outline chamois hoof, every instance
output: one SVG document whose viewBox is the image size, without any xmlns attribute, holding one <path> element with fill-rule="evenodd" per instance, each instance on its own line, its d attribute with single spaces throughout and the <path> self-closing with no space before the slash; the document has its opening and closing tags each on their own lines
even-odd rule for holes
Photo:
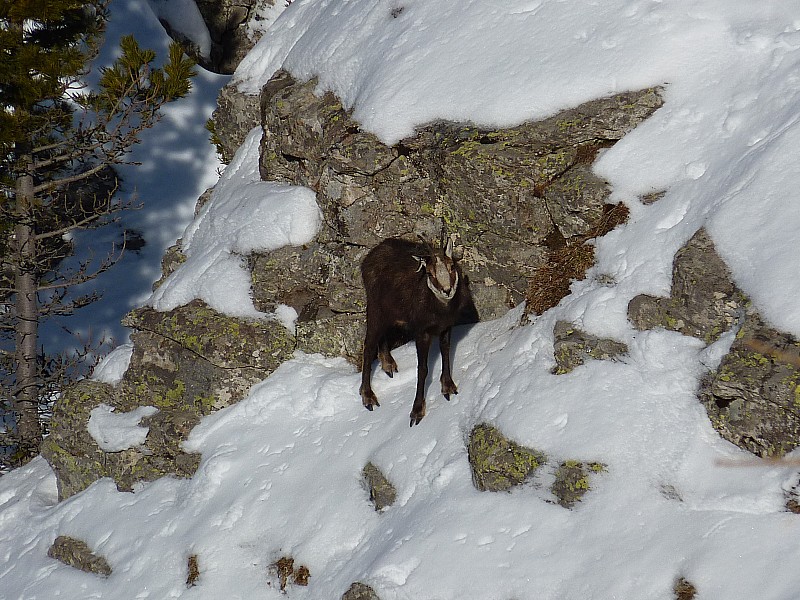
<svg viewBox="0 0 800 600">
<path fill-rule="evenodd" d="M 458 390 L 456 384 L 451 380 L 449 381 L 442 381 L 442 393 L 446 400 L 450 401 L 450 395 L 453 394 L 458 395 Z"/>
<path fill-rule="evenodd" d="M 374 392 L 370 391 L 361 391 L 362 401 L 363 406 L 368 410 L 372 411 L 374 407 L 379 407 L 380 405 Z"/>
<path fill-rule="evenodd" d="M 383 372 L 390 378 L 393 378 L 393 374 L 398 372 L 398 368 L 396 363 L 393 358 L 390 352 L 380 353 L 379 358 Z"/>
<path fill-rule="evenodd" d="M 412 427 L 419 424 L 424 417 L 426 413 L 424 404 L 420 409 L 413 409 L 410 415 L 410 427 Z"/>
</svg>

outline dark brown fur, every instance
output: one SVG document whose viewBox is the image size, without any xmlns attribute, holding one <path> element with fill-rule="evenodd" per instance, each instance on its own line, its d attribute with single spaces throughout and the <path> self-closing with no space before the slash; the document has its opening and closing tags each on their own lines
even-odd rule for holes
<svg viewBox="0 0 800 600">
<path fill-rule="evenodd" d="M 371 411 L 379 403 L 371 387 L 371 368 L 374 358 L 379 357 L 383 370 L 391 377 L 398 367 L 391 355 L 392 349 L 408 341 L 415 340 L 418 362 L 418 375 L 415 399 L 410 418 L 410 426 L 418 424 L 425 415 L 424 387 L 428 373 L 428 355 L 432 337 L 439 336 L 442 359 L 441 389 L 448 401 L 450 394 L 457 394 L 457 388 L 452 379 L 450 360 L 450 340 L 452 325 L 477 322 L 478 317 L 469 289 L 468 282 L 457 263 L 445 251 L 433 249 L 429 244 L 391 238 L 383 241 L 366 256 L 362 263 L 361 270 L 367 298 L 367 332 L 365 338 L 360 392 L 364 406 Z M 458 283 L 451 299 L 445 302 L 437 298 L 429 288 L 426 280 L 432 277 L 435 282 L 436 267 L 441 262 L 451 274 L 451 281 L 457 276 Z"/>
</svg>

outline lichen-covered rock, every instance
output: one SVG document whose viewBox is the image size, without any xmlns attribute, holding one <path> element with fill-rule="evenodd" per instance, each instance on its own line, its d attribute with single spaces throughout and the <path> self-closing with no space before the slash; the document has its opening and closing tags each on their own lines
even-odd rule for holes
<svg viewBox="0 0 800 600">
<path fill-rule="evenodd" d="M 473 428 L 468 443 L 468 457 L 472 472 L 473 483 L 479 491 L 507 491 L 529 479 L 546 460 L 546 456 L 541 452 L 521 446 L 507 439 L 494 427 L 484 423 Z"/>
<path fill-rule="evenodd" d="M 138 309 L 126 316 L 123 323 L 133 329 L 134 352 L 124 382 L 141 389 L 142 395 L 147 396 L 151 404 L 159 408 L 178 406 L 197 407 L 199 414 L 208 414 L 209 410 L 222 408 L 241 399 L 253 384 L 261 380 L 291 355 L 295 348 L 294 335 L 277 321 L 239 319 L 218 313 L 197 299 L 186 305 L 165 313 L 148 308 Z"/>
<path fill-rule="evenodd" d="M 800 445 L 800 343 L 793 337 L 769 327 L 755 313 L 749 313 L 730 350 L 716 371 L 708 375 L 702 382 L 699 397 L 706 409 L 715 428 L 727 440 L 762 457 L 781 457 Z"/>
<path fill-rule="evenodd" d="M 130 365 L 121 382 L 116 387 L 86 379 L 68 389 L 54 406 L 50 434 L 43 444 L 42 453 L 56 472 L 60 497 L 65 498 L 81 491 L 99 478 L 112 477 L 121 491 L 130 491 L 135 483 L 154 480 L 167 475 L 189 477 L 195 473 L 200 456 L 183 452 L 182 443 L 202 417 L 242 399 L 253 384 L 263 379 L 294 351 L 294 336 L 277 322 L 238 319 L 219 314 L 200 301 L 163 313 L 147 308 L 137 310 L 127 316 L 124 323 L 133 328 L 134 350 Z M 102 451 L 86 429 L 91 411 L 100 404 L 111 406 L 119 412 L 128 412 L 140 406 L 154 406 L 160 410 L 141 421 L 149 430 L 144 446 L 111 453 Z"/>
<path fill-rule="evenodd" d="M 394 504 L 396 497 L 396 489 L 375 465 L 370 462 L 362 469 L 362 476 L 366 487 L 369 492 L 369 496 L 375 507 L 375 511 L 381 511 L 385 508 Z"/>
<path fill-rule="evenodd" d="M 169 247 L 165 252 L 161 259 L 162 275 L 153 285 L 153 290 L 156 290 L 163 283 L 165 279 L 179 267 L 186 262 L 187 258 L 183 252 L 180 243 L 176 243 Z"/>
<path fill-rule="evenodd" d="M 342 596 L 341 600 L 381 600 L 375 592 L 370 586 L 360 582 L 355 582 L 350 587 Z"/>
<path fill-rule="evenodd" d="M 112 572 L 112 569 L 104 557 L 94 554 L 85 542 L 66 536 L 58 536 L 52 545 L 48 550 L 48 556 L 54 559 L 58 560 L 67 565 L 85 572 L 100 575 L 107 578 Z"/>
<path fill-rule="evenodd" d="M 143 447 L 105 453 L 86 430 L 91 411 L 102 403 L 112 407 L 118 412 L 129 412 L 140 406 L 152 404 L 138 396 L 135 389 L 123 384 L 115 388 L 107 384 L 83 379 L 69 388 L 54 405 L 50 434 L 43 442 L 41 452 L 56 473 L 59 498 L 64 499 L 81 491 L 100 478 L 111 477 L 120 491 L 131 491 L 136 482 L 155 480 L 168 474 L 187 478 L 195 472 L 199 461 L 199 455 L 185 453 L 179 446 L 199 419 L 199 415 L 183 409 L 176 412 L 164 410 L 150 417 L 144 417 L 140 424 L 150 429 Z"/>
<path fill-rule="evenodd" d="M 557 364 L 553 370 L 554 374 L 564 374 L 583 364 L 588 360 L 612 360 L 621 355 L 627 353 L 628 349 L 626 344 L 605 338 L 600 338 L 584 332 L 568 322 L 558 321 L 554 328 L 554 356 Z"/>
<path fill-rule="evenodd" d="M 800 435 L 800 345 L 792 336 L 776 330 L 765 323 L 743 294 L 735 285 L 725 264 L 716 252 L 708 234 L 701 228 L 676 255 L 673 265 L 673 281 L 670 298 L 636 297 L 629 304 L 629 318 L 639 330 L 661 327 L 697 337 L 712 344 L 725 332 L 738 327 L 737 337 L 716 371 L 703 378 L 698 396 L 706 409 L 713 425 L 721 436 L 742 448 L 763 457 L 782 456 L 797 447 Z"/>
<path fill-rule="evenodd" d="M 563 461 L 555 472 L 555 479 L 550 490 L 557 499 L 558 504 L 565 508 L 572 508 L 577 502 L 581 501 L 590 488 L 590 475 L 605 471 L 606 467 L 601 463 L 584 463 L 576 461 Z"/>
<path fill-rule="evenodd" d="M 260 121 L 260 102 L 259 97 L 240 92 L 234 84 L 228 84 L 221 89 L 217 99 L 217 107 L 213 112 L 209 127 L 212 133 L 212 141 L 216 146 L 222 161 L 227 164 L 231 161 L 236 151 L 243 142 L 250 130 L 257 126 Z"/>
<path fill-rule="evenodd" d="M 700 229 L 676 254 L 673 263 L 673 280 L 670 298 L 661 298 L 644 295 L 633 298 L 629 304 L 628 317 L 637 329 L 642 330 L 660 327 L 703 339 L 707 344 L 716 341 L 722 333 L 731 329 L 741 319 L 748 303 L 747 299 L 733 284 L 728 268 L 716 252 L 712 241 L 704 229 Z"/>
<path fill-rule="evenodd" d="M 368 250 L 386 237 L 424 237 L 437 241 L 443 234 L 454 238 L 481 319 L 497 318 L 524 298 L 529 275 L 546 260 L 550 235 L 569 238 L 587 233 L 603 215 L 609 187 L 592 173 L 590 166 L 598 150 L 614 143 L 662 104 L 657 90 L 633 92 L 591 102 L 543 121 L 500 130 L 486 130 L 467 124 L 439 122 L 423 127 L 415 135 L 389 147 L 361 128 L 332 93 L 315 94 L 316 81 L 300 82 L 280 71 L 261 89 L 262 129 L 260 169 L 262 179 L 284 181 L 313 188 L 325 219 L 316 240 L 303 248 L 285 248 L 251 258 L 254 300 L 263 311 L 280 302 L 293 306 L 311 331 L 326 333 L 297 342 L 308 353 L 343 349 L 350 361 L 359 364 L 357 337 L 361 330 L 353 326 L 354 317 L 363 321 L 364 297 L 358 266 Z"/>
</svg>

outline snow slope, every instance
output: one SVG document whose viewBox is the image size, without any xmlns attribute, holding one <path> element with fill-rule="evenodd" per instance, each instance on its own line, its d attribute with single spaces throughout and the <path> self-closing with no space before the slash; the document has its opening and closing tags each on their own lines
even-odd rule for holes
<svg viewBox="0 0 800 600">
<path fill-rule="evenodd" d="M 0 479 L 0 589 L 6 598 L 203 598 L 282 598 L 267 565 L 288 554 L 311 570 L 310 585 L 287 590 L 290 598 L 338 598 L 357 579 L 371 585 L 383 600 L 489 598 L 669 600 L 678 576 L 694 582 L 699 600 L 790 600 L 800 597 L 800 517 L 784 511 L 784 492 L 799 483 L 798 467 L 747 463 L 746 454 L 718 437 L 694 395 L 699 377 L 718 362 L 732 340 L 732 332 L 707 349 L 698 340 L 667 331 L 634 332 L 624 313 L 634 294 L 667 292 L 673 254 L 700 226 L 707 226 L 738 282 L 775 326 L 800 335 L 797 181 L 800 144 L 800 23 L 794 2 L 606 0 L 602 2 L 527 0 L 350 0 L 295 0 L 242 64 L 235 78 L 254 92 L 281 64 L 299 76 L 319 75 L 320 87 L 338 92 L 364 126 L 391 142 L 431 118 L 469 119 L 486 124 L 511 124 L 622 89 L 665 83 L 666 103 L 652 118 L 599 158 L 597 168 L 631 209 L 631 221 L 598 242 L 598 264 L 560 305 L 519 328 L 519 309 L 499 320 L 456 331 L 454 374 L 461 393 L 445 403 L 432 383 L 428 389 L 428 414 L 418 428 L 407 428 L 415 375 L 413 347 L 395 351 L 400 371 L 393 379 L 373 376 L 381 408 L 367 413 L 358 398 L 359 375 L 343 360 L 298 354 L 252 390 L 248 398 L 203 420 L 185 445 L 203 456 L 200 468 L 191 480 L 164 479 L 123 494 L 105 480 L 63 503 L 56 503 L 54 476 L 41 459 Z M 471 484 L 465 441 L 472 426 L 486 420 L 516 441 L 546 452 L 549 464 L 529 483 L 507 494 L 479 493 Z M 566 375 L 552 375 L 552 330 L 559 318 L 629 344 L 625 362 L 592 362 Z M 592 491 L 571 511 L 554 504 L 547 489 L 559 460 L 603 461 L 608 471 L 592 478 Z M 56 535 L 77 536 L 107 558 L 115 572 L 106 580 L 83 574 L 45 557 Z M 379 515 L 373 511 L 359 477 L 367 460 L 379 466 L 399 490 L 397 503 Z M 218 193 L 188 232 L 226 223 L 225 200 L 260 184 L 226 171 L 227 194 Z M 172 276 L 202 291 L 203 268 L 190 265 Z M 243 232 L 209 237 L 222 253 L 235 250 Z M 201 574 L 195 587 L 185 587 L 187 558 L 196 553 Z M 107 362 L 102 377 L 113 382 L 126 361 Z M 255 160 L 244 147 L 236 159 L 244 175 Z M 667 190 L 655 205 L 640 204 L 639 194 Z M 240 290 L 224 300 L 249 307 L 247 293 Z M 271 234 L 262 233 L 258 244 L 272 244 Z"/>
</svg>

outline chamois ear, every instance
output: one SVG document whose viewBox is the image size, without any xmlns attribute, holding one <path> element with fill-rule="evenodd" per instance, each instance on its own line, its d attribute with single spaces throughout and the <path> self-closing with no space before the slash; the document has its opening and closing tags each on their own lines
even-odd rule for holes
<svg viewBox="0 0 800 600">
<path fill-rule="evenodd" d="M 414 255 L 412 255 L 415 260 L 418 261 L 419 265 L 417 269 L 416 268 L 416 272 L 419 272 L 427 267 L 427 258 L 425 257 L 421 257 Z"/>
<path fill-rule="evenodd" d="M 451 259 L 453 258 L 453 243 L 452 238 L 448 237 L 447 242 L 445 249 L 445 256 Z"/>
</svg>

